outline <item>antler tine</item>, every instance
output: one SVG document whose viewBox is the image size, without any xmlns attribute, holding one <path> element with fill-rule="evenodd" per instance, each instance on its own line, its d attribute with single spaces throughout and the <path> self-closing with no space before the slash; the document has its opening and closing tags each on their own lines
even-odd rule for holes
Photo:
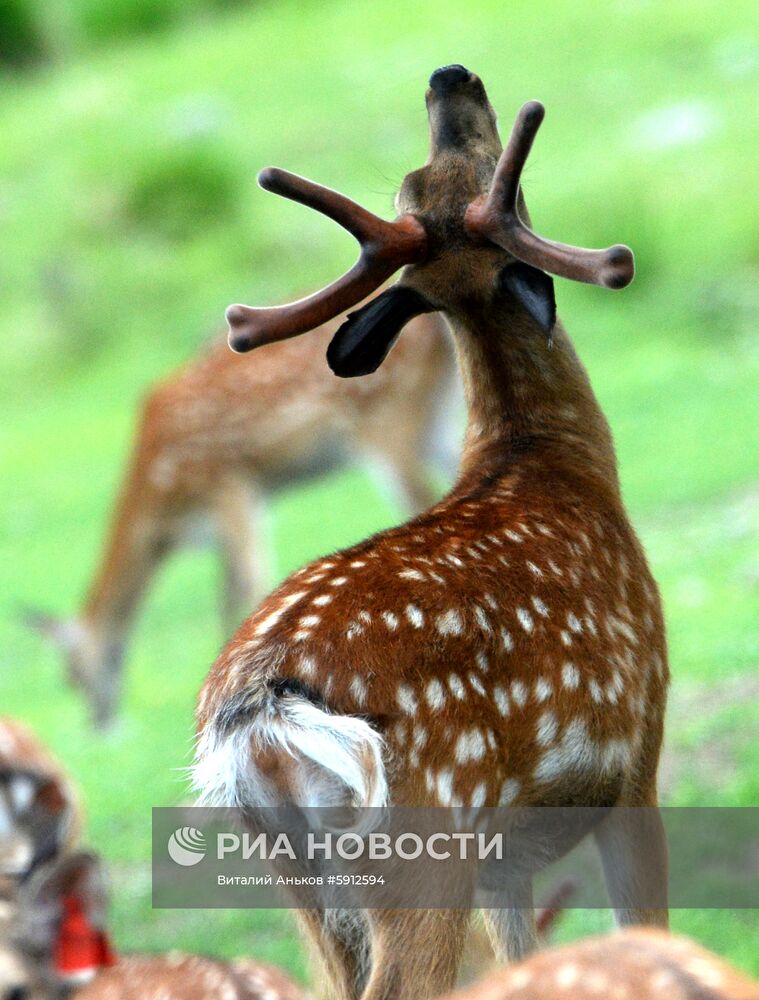
<svg viewBox="0 0 759 1000">
<path fill-rule="evenodd" d="M 545 113 L 544 105 L 537 101 L 530 101 L 520 109 L 508 142 L 498 162 L 489 193 L 471 203 L 466 213 L 465 224 L 470 234 L 489 240 L 524 262 L 566 278 L 616 289 L 628 285 L 634 276 L 634 258 L 629 246 L 617 245 L 601 250 L 586 249 L 549 240 L 537 235 L 522 222 L 518 213 L 518 197 L 521 173 Z"/>
<path fill-rule="evenodd" d="M 327 287 L 306 298 L 287 305 L 267 308 L 253 308 L 243 305 L 233 305 L 227 309 L 226 318 L 230 328 L 229 342 L 234 351 L 245 352 L 262 345 L 295 336 L 318 326 L 362 301 L 403 265 L 420 260 L 426 253 L 427 239 L 423 224 L 412 215 L 404 215 L 392 222 L 387 222 L 335 191 L 278 168 L 267 168 L 259 174 L 258 180 L 261 187 L 317 210 L 335 221 L 353 235 L 362 247 L 359 259 L 349 271 Z"/>
</svg>

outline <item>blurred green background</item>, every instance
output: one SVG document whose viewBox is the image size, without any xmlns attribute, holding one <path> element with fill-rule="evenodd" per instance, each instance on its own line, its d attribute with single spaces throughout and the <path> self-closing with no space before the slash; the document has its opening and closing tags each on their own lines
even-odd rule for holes
<svg viewBox="0 0 759 1000">
<path fill-rule="evenodd" d="M 304 974 L 303 958 L 286 913 L 152 912 L 149 877 L 150 806 L 172 804 L 187 794 L 180 769 L 190 762 L 194 695 L 224 637 L 217 616 L 217 565 L 210 551 L 186 551 L 166 566 L 141 615 L 129 656 L 126 714 L 113 733 L 99 738 L 89 730 L 80 701 L 63 685 L 60 659 L 18 623 L 18 608 L 27 603 L 73 613 L 93 569 L 132 431 L 136 404 L 149 383 L 185 359 L 219 326 L 224 306 L 231 301 L 273 302 L 330 280 L 353 260 L 354 243 L 320 216 L 258 191 L 254 174 L 271 162 L 330 184 L 388 216 L 396 185 L 426 157 L 425 80 L 437 66 L 459 61 L 481 74 L 506 129 L 521 102 L 539 96 L 549 110 L 524 180 L 537 229 L 586 246 L 628 242 L 637 254 L 637 282 L 620 296 L 559 281 L 559 309 L 589 369 L 616 436 L 626 499 L 665 595 L 674 681 L 661 782 L 666 804 L 759 805 L 759 418 L 759 218 L 756 176 L 759 133 L 759 37 L 753 1 L 645 0 L 435 3 L 179 0 L 4 0 L 0 4 L 0 366 L 1 543 L 0 710 L 31 722 L 68 764 L 86 792 L 90 840 L 111 862 L 114 884 L 113 929 L 120 950 L 180 948 L 228 956 L 251 952 Z M 398 518 L 360 472 L 346 472 L 308 489 L 279 495 L 273 509 L 277 578 L 330 547 L 350 543 Z M 673 925 L 759 974 L 759 918 L 750 912 L 674 912 Z M 576 913 L 562 921 L 561 938 L 609 925 L 606 913 Z"/>
</svg>

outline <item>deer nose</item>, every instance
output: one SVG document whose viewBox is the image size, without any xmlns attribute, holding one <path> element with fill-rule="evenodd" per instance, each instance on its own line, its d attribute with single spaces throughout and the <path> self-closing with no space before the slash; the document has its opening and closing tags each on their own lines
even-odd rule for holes
<svg viewBox="0 0 759 1000">
<path fill-rule="evenodd" d="M 30 995 L 28 988 L 25 986 L 14 986 L 7 990 L 2 996 L 2 1000 L 27 1000 Z"/>
<path fill-rule="evenodd" d="M 441 68 L 435 71 L 430 78 L 429 85 L 435 95 L 441 97 L 446 96 L 456 89 L 469 82 L 472 78 L 472 73 L 460 64 L 453 64 Z"/>
</svg>

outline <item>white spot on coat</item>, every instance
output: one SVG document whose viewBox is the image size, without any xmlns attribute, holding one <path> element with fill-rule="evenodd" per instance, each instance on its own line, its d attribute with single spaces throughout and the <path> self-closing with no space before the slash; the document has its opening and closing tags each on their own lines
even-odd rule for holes
<svg viewBox="0 0 759 1000">
<path fill-rule="evenodd" d="M 307 591 L 300 591 L 285 596 L 278 607 L 257 624 L 254 635 L 258 636 L 263 635 L 271 629 L 281 617 L 283 613 L 303 597 Z"/>
<path fill-rule="evenodd" d="M 488 632 L 492 632 L 492 626 L 487 616 L 484 611 L 479 605 L 474 605 L 474 613 L 478 624 L 483 631 Z"/>
<path fill-rule="evenodd" d="M 540 678 L 535 682 L 534 689 L 535 697 L 538 702 L 543 702 L 547 700 L 551 697 L 553 690 L 551 682 L 544 678 Z"/>
<path fill-rule="evenodd" d="M 366 684 L 363 678 L 357 675 L 353 677 L 350 686 L 350 690 L 357 703 L 363 706 L 366 700 L 367 690 Z"/>
<path fill-rule="evenodd" d="M 534 628 L 534 623 L 532 617 L 526 609 L 519 607 L 516 610 L 517 617 L 522 627 L 527 633 L 531 633 Z"/>
<path fill-rule="evenodd" d="M 418 629 L 422 628 L 424 624 L 424 616 L 421 610 L 413 604 L 409 604 L 405 610 L 406 617 L 412 626 Z"/>
<path fill-rule="evenodd" d="M 453 789 L 453 778 L 452 773 L 448 768 L 438 773 L 436 784 L 438 799 L 443 806 L 447 806 L 451 804 Z"/>
<path fill-rule="evenodd" d="M 549 616 L 549 611 L 545 603 L 537 596 L 531 597 L 531 601 L 535 610 L 541 617 L 548 618 Z"/>
<path fill-rule="evenodd" d="M 464 700 L 466 697 L 466 690 L 460 677 L 457 674 L 453 673 L 449 676 L 448 683 L 449 687 L 453 695 L 460 700 Z"/>
<path fill-rule="evenodd" d="M 524 684 L 518 680 L 511 683 L 511 697 L 514 702 L 521 707 L 525 705 L 527 698 L 527 690 Z"/>
<path fill-rule="evenodd" d="M 516 778 L 509 778 L 504 781 L 499 796 L 499 805 L 504 806 L 510 805 L 517 797 L 521 789 L 521 784 Z"/>
<path fill-rule="evenodd" d="M 579 686 L 580 677 L 579 672 L 572 662 L 565 662 L 562 668 L 562 677 L 563 685 L 569 689 L 575 689 Z"/>
<path fill-rule="evenodd" d="M 431 708 L 435 710 L 442 708 L 446 698 L 444 689 L 442 683 L 437 679 L 433 679 L 428 682 L 425 693 L 426 699 Z"/>
<path fill-rule="evenodd" d="M 423 582 L 427 579 L 421 571 L 413 569 L 407 569 L 399 572 L 398 575 L 401 578 Z"/>
<path fill-rule="evenodd" d="M 399 684 L 397 691 L 397 700 L 401 710 L 410 715 L 414 715 L 417 710 L 417 700 L 414 692 L 411 687 L 405 684 Z"/>
<path fill-rule="evenodd" d="M 437 630 L 442 635 L 460 635 L 463 631 L 463 621 L 459 612 L 454 609 L 450 609 L 437 617 L 436 624 Z"/>
<path fill-rule="evenodd" d="M 505 690 L 502 687 L 498 686 L 493 689 L 493 696 L 497 709 L 502 716 L 508 716 L 510 709 L 510 705 L 508 696 Z"/>
<path fill-rule="evenodd" d="M 480 782 L 473 790 L 471 798 L 471 807 L 478 808 L 484 806 L 486 799 L 486 786 L 484 782 Z"/>
<path fill-rule="evenodd" d="M 470 730 L 461 733 L 456 743 L 455 752 L 456 759 L 460 764 L 465 764 L 472 760 L 481 760 L 485 754 L 485 743 L 481 730 L 474 728 Z"/>
<path fill-rule="evenodd" d="M 577 634 L 582 633 L 583 629 L 581 623 L 575 614 L 570 612 L 567 616 L 567 623 L 571 631 Z"/>
<path fill-rule="evenodd" d="M 485 696 L 485 689 L 479 677 L 471 672 L 467 675 L 470 684 L 473 689 L 482 696 Z"/>
</svg>

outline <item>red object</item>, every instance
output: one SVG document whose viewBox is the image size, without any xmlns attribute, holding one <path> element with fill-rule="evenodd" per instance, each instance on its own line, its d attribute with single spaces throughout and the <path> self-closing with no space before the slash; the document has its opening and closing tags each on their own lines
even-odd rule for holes
<svg viewBox="0 0 759 1000">
<path fill-rule="evenodd" d="M 64 914 L 54 952 L 54 962 L 56 970 L 61 977 L 75 976 L 91 971 L 95 972 L 102 968 L 116 965 L 116 959 L 105 933 L 91 924 L 79 899 L 74 896 L 66 896 L 63 901 Z"/>
</svg>

